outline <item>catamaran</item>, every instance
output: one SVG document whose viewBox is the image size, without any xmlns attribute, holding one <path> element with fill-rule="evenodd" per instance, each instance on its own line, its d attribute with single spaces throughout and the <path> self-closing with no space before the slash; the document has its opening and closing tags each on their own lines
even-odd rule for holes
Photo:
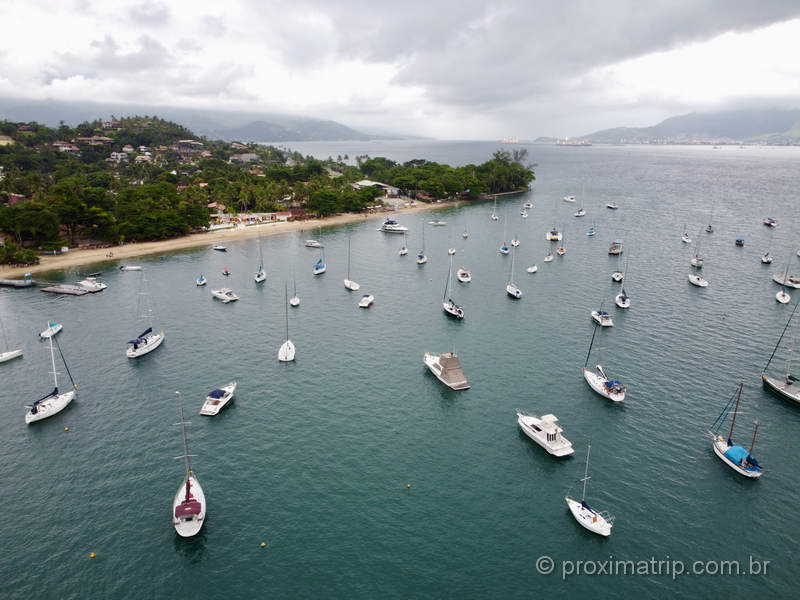
<svg viewBox="0 0 800 600">
<path fill-rule="evenodd" d="M 286 340 L 279 349 L 278 356 L 278 360 L 281 362 L 289 362 L 295 360 L 295 353 L 296 349 L 295 346 L 289 337 L 288 296 L 288 285 L 285 281 L 285 324 Z"/>
<path fill-rule="evenodd" d="M 599 328 L 595 327 L 591 338 L 590 345 L 582 372 L 585 380 L 594 391 L 600 395 L 615 402 L 621 402 L 625 400 L 626 387 L 619 381 L 608 377 L 600 364 L 596 364 L 594 371 L 588 369 L 588 365 L 593 345 L 598 329 Z"/>
<path fill-rule="evenodd" d="M 207 508 L 204 492 L 191 466 L 191 459 L 193 455 L 189 454 L 186 425 L 180 393 L 176 391 L 176 396 L 183 443 L 183 455 L 175 458 L 184 460 L 185 468 L 184 478 L 173 499 L 172 512 L 172 524 L 180 537 L 191 537 L 197 534 L 201 530 L 205 520 Z"/>
<path fill-rule="evenodd" d="M 519 299 L 522 297 L 522 293 L 518 286 L 514 283 L 515 269 L 516 248 L 512 254 L 512 258 L 510 267 L 509 272 L 509 280 L 506 286 L 506 291 L 509 296 L 515 299 Z"/>
<path fill-rule="evenodd" d="M 573 454 L 574 450 L 570 441 L 562 435 L 563 429 L 559 426 L 557 417 L 552 414 L 547 414 L 540 417 L 526 414 L 517 409 L 516 413 L 518 425 L 524 434 L 542 447 L 550 454 L 559 457 L 569 456 Z"/>
<path fill-rule="evenodd" d="M 605 511 L 597 511 L 590 507 L 585 500 L 586 494 L 586 484 L 589 479 L 588 473 L 591 444 L 589 444 L 587 450 L 587 457 L 584 478 L 580 480 L 583 484 L 583 492 L 581 501 L 579 502 L 566 495 L 565 500 L 574 518 L 582 526 L 588 530 L 605 537 L 610 536 L 614 522 L 614 517 L 610 515 Z"/>
<path fill-rule="evenodd" d="M 724 463 L 738 473 L 749 478 L 757 478 L 762 475 L 763 469 L 752 453 L 755 443 L 758 430 L 758 422 L 754 422 L 754 430 L 750 448 L 746 450 L 743 446 L 734 444 L 733 439 L 734 428 L 739 409 L 743 384 L 739 383 L 737 390 L 729 400 L 722 412 L 713 423 L 709 432 L 714 452 Z M 729 414 L 731 418 L 731 424 L 727 439 L 720 435 L 720 430 Z"/>
<path fill-rule="evenodd" d="M 6 362 L 23 355 L 23 351 L 20 349 L 14 349 L 12 350 L 9 344 L 5 328 L 2 317 L 0 314 L 0 331 L 2 334 L 4 345 L 4 350 L 0 354 L 0 363 Z"/>
<path fill-rule="evenodd" d="M 149 293 L 147 289 L 146 271 L 142 271 L 142 275 L 140 283 L 140 289 L 137 299 L 137 311 L 139 318 L 148 321 L 150 326 L 134 339 L 129 341 L 126 351 L 127 358 L 137 358 L 149 353 L 159 347 L 163 342 L 165 338 L 165 331 L 154 332 L 152 327 L 153 319 L 153 313 L 152 306 L 149 300 Z"/>
<path fill-rule="evenodd" d="M 766 373 L 791 323 L 800 302 L 800 298 L 798 298 L 783 330 L 761 375 L 763 385 L 778 395 L 796 404 L 800 405 L 800 377 L 792 374 L 791 371 L 794 353 L 794 341 L 788 348 L 785 366 L 785 372 L 780 378 L 768 376 Z"/>
<path fill-rule="evenodd" d="M 356 291 L 360 289 L 360 285 L 356 282 L 350 279 L 351 247 L 351 240 L 348 234 L 348 247 L 347 270 L 347 275 L 344 281 L 344 287 L 351 291 Z"/>
<path fill-rule="evenodd" d="M 267 276 L 266 272 L 263 266 L 263 256 L 260 236 L 258 239 L 259 261 L 259 267 L 254 276 L 254 281 L 257 283 L 262 283 L 266 280 Z"/>
<path fill-rule="evenodd" d="M 464 390 L 470 387 L 466 377 L 461 369 L 459 357 L 453 352 L 449 352 L 438 355 L 429 352 L 425 352 L 423 357 L 425 364 L 432 373 L 445 385 L 454 390 Z"/>
<path fill-rule="evenodd" d="M 453 262 L 452 257 L 450 259 L 450 264 L 442 301 L 443 311 L 450 316 L 459 319 L 463 319 L 465 315 L 464 310 L 454 302 L 448 293 L 451 286 Z"/>
<path fill-rule="evenodd" d="M 63 393 L 59 393 L 57 373 L 55 362 L 54 353 L 53 338 L 49 337 L 49 342 L 51 357 L 51 365 L 54 384 L 54 388 L 52 392 L 45 396 L 35 401 L 28 407 L 28 411 L 25 416 L 25 422 L 27 424 L 47 418 L 61 412 L 74 398 L 78 389 L 73 379 L 59 345 L 58 349 L 66 371 L 72 384 L 72 389 Z"/>
<path fill-rule="evenodd" d="M 200 411 L 200 415 L 211 416 L 215 416 L 232 400 L 238 383 L 234 381 L 227 385 L 214 390 L 209 393 Z"/>
</svg>

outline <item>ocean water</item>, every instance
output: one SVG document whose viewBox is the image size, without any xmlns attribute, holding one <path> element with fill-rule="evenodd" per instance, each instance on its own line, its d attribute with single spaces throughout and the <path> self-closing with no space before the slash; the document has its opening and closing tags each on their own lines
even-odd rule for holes
<svg viewBox="0 0 800 600">
<path fill-rule="evenodd" d="M 117 263 L 93 265 L 42 277 L 67 282 L 101 269 L 109 289 L 82 299 L 0 288 L 0 310 L 10 337 L 26 356 L 0 366 L 0 427 L 2 431 L 0 573 L 3 598 L 277 598 L 793 597 L 797 588 L 795 499 L 800 480 L 795 455 L 800 409 L 764 392 L 758 377 L 793 306 L 775 303 L 774 271 L 799 272 L 796 191 L 800 185 L 798 149 L 597 147 L 585 148 L 530 147 L 538 167 L 534 192 L 497 202 L 501 222 L 490 222 L 491 203 L 479 203 L 404 216 L 410 254 L 400 258 L 401 236 L 378 233 L 375 220 L 322 230 L 329 272 L 315 279 L 310 270 L 320 251 L 302 247 L 317 231 L 262 238 L 268 281 L 258 288 L 251 279 L 259 258 L 255 239 L 231 242 L 225 254 L 202 248 L 134 260 L 146 269 L 157 326 L 168 336 L 162 348 L 136 362 L 125 358 L 125 343 L 144 328 L 135 311 L 141 273 L 116 271 Z M 563 561 L 600 561 L 619 560 L 740 561 L 771 560 L 766 576 L 560 575 Z M 767 471 L 759 481 L 744 480 L 714 457 L 705 433 L 741 380 L 746 385 L 735 439 L 749 445 L 754 417 L 762 423 L 755 453 Z M 294 145 L 303 153 L 320 156 L 368 153 L 402 160 L 424 158 L 457 164 L 484 161 L 497 146 L 486 143 L 388 142 Z M 208 520 L 197 539 L 179 540 L 170 523 L 171 500 L 183 476 L 175 391 L 183 393 L 194 465 L 208 500 Z M 80 388 L 76 401 L 58 416 L 25 426 L 25 404 L 51 390 L 49 351 L 36 335 L 52 317 L 65 323 L 59 341 Z M 624 405 L 613 405 L 590 390 L 581 377 L 593 326 L 588 313 L 602 305 L 612 313 L 616 326 L 598 334 L 592 356 L 630 387 Z M 537 414 L 555 413 L 576 449 L 575 457 L 558 461 L 521 434 L 516 424 L 516 408 Z M 586 447 L 593 444 L 588 500 L 617 516 L 612 537 L 603 540 L 579 527 L 566 509 L 564 494 L 579 494 Z M 464 392 L 447 391 L 423 366 L 422 353 L 456 348 L 473 388 Z M 455 286 L 453 296 L 467 311 L 463 323 L 446 318 L 440 304 L 449 265 L 448 246 L 457 247 L 454 265 L 472 268 L 473 283 Z M 284 338 L 284 285 L 295 282 L 302 304 L 290 312 L 290 336 L 298 348 L 295 364 L 278 364 L 277 351 Z M 240 382 L 234 404 L 212 419 L 197 415 L 207 391 L 233 380 Z M 692 288 L 686 279 L 694 246 L 680 243 L 684 228 L 701 243 L 708 289 Z M 515 276 L 524 298 L 513 302 L 504 292 L 512 260 L 496 251 L 504 238 L 520 237 Z M 545 232 L 556 221 L 565 232 L 566 255 L 547 264 Z M 609 276 L 628 264 L 625 288 L 634 303 L 626 313 L 612 305 L 619 288 Z M 211 287 L 231 286 L 242 299 L 227 306 L 211 299 Z M 348 236 L 352 246 L 351 275 L 363 288 L 357 294 L 344 289 Z M 540 555 L 556 560 L 556 573 L 544 576 L 535 569 Z M 428 265 L 413 262 L 424 228 Z M 621 258 L 607 255 L 608 244 L 619 237 L 626 245 Z M 377 298 L 371 310 L 358 309 L 357 300 L 367 291 Z M 518 216 L 524 200 L 535 202 L 528 219 Z M 769 247 L 776 259 L 770 267 L 758 261 Z M 779 219 L 775 231 L 760 224 L 767 215 Z M 210 279 L 205 289 L 193 285 L 200 272 Z M 446 228 L 425 225 L 433 217 L 448 221 Z M 580 220 L 571 215 L 581 204 L 589 214 Z M 700 232 L 712 216 L 716 233 Z M 559 199 L 569 193 L 580 197 L 575 205 Z M 593 222 L 598 235 L 584 235 Z"/>
</svg>

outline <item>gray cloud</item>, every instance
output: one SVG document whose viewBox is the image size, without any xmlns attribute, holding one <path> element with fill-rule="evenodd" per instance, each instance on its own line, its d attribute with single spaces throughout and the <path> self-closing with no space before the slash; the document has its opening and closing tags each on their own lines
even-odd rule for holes
<svg viewBox="0 0 800 600">
<path fill-rule="evenodd" d="M 88 55 L 79 55 L 71 53 L 64 53 L 57 55 L 56 63 L 50 71 L 50 78 L 65 78 L 77 75 L 81 75 L 87 78 L 97 78 L 103 76 L 110 76 L 156 70 L 171 63 L 170 52 L 158 41 L 146 35 L 139 36 L 137 49 L 127 52 L 121 51 L 120 46 L 113 37 L 107 35 L 100 40 L 96 40 L 89 43 L 92 50 Z"/>
<path fill-rule="evenodd" d="M 165 24 L 170 21 L 171 16 L 169 8 L 164 4 L 157 0 L 142 0 L 127 11 L 127 15 L 132 22 L 148 26 L 160 26 Z"/>
</svg>

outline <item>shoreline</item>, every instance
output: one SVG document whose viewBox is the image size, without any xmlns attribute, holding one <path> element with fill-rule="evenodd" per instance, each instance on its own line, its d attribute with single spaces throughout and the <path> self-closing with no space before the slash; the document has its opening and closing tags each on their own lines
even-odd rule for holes
<svg viewBox="0 0 800 600">
<path fill-rule="evenodd" d="M 124 259 L 164 253 L 222 242 L 254 237 L 296 232 L 304 229 L 342 225 L 355 222 L 387 218 L 392 215 L 408 214 L 457 206 L 460 201 L 452 201 L 432 204 L 419 203 L 414 206 L 369 214 L 359 213 L 345 213 L 321 219 L 263 224 L 253 226 L 191 234 L 175 238 L 150 242 L 133 243 L 105 248 L 71 250 L 65 254 L 53 256 L 40 256 L 40 264 L 26 267 L 0 266 L 0 279 L 9 279 L 22 277 L 26 273 L 36 274 L 62 270 L 94 263 L 114 263 Z M 109 252 L 113 253 L 113 257 L 106 256 Z"/>
</svg>

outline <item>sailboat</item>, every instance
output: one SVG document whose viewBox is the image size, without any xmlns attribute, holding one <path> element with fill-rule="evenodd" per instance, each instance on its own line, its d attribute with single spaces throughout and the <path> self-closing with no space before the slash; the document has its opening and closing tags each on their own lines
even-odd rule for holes
<svg viewBox="0 0 800 600">
<path fill-rule="evenodd" d="M 51 358 L 51 365 L 54 384 L 54 388 L 52 392 L 45 396 L 33 402 L 33 404 L 27 407 L 28 411 L 25 416 L 26 425 L 27 424 L 47 418 L 61 412 L 74 398 L 78 389 L 73 379 L 59 346 L 59 352 L 67 373 L 72 384 L 72 389 L 64 393 L 60 393 L 58 387 L 58 381 L 54 355 L 53 337 L 49 337 L 49 342 Z"/>
<path fill-rule="evenodd" d="M 348 234 L 348 248 L 347 271 L 347 276 L 344 280 L 344 287 L 351 291 L 356 291 L 360 289 L 360 285 L 356 282 L 350 279 L 351 248 L 351 240 Z"/>
<path fill-rule="evenodd" d="M 601 302 L 600 309 L 595 311 L 591 311 L 591 316 L 594 321 L 598 324 L 604 327 L 613 327 L 613 321 L 609 313 L 603 310 L 603 303 Z"/>
<path fill-rule="evenodd" d="M 495 195 L 494 200 L 493 210 L 491 216 L 491 220 L 495 221 L 499 220 L 499 218 L 497 214 L 497 198 Z"/>
<path fill-rule="evenodd" d="M 548 249 L 547 253 L 543 260 L 545 261 L 543 262 L 551 262 L 553 259 L 554 258 L 551 250 Z"/>
<path fill-rule="evenodd" d="M 713 424 L 709 433 L 711 437 L 714 453 L 728 466 L 738 473 L 749 478 L 759 478 L 764 470 L 752 454 L 758 430 L 758 424 L 756 420 L 751 444 L 749 450 L 740 445 L 734 444 L 733 439 L 734 428 L 740 405 L 743 383 L 739 383 L 737 389 Z M 727 439 L 720 435 L 720 429 L 730 413 L 731 423 Z"/>
<path fill-rule="evenodd" d="M 23 355 L 23 351 L 20 349 L 16 349 L 12 350 L 9 344 L 5 328 L 2 317 L 0 314 L 0 333 L 2 333 L 4 347 L 3 345 L 4 350 L 0 354 L 0 363 L 6 362 Z"/>
<path fill-rule="evenodd" d="M 427 257 L 425 254 L 425 229 L 423 226 L 422 231 L 422 247 L 418 254 L 416 258 L 416 263 L 419 265 L 424 265 L 427 261 Z"/>
<path fill-rule="evenodd" d="M 520 241 L 516 235 L 515 233 L 515 237 L 511 240 L 511 244 L 513 247 L 517 247 L 520 245 Z"/>
<path fill-rule="evenodd" d="M 786 282 L 788 278 L 788 271 L 791 259 L 791 253 L 789 253 L 789 257 L 787 260 L 786 268 L 784 274 L 781 285 L 782 287 L 780 291 L 776 293 L 776 301 L 782 304 L 786 304 L 791 301 L 791 297 L 786 291 Z"/>
<path fill-rule="evenodd" d="M 783 330 L 761 375 L 763 385 L 780 396 L 796 404 L 800 405 L 800 377 L 792 374 L 791 370 L 793 359 L 794 342 L 789 348 L 785 364 L 785 374 L 780 378 L 768 376 L 766 373 L 788 329 L 800 303 L 800 298 L 798 298 Z"/>
<path fill-rule="evenodd" d="M 323 247 L 321 242 L 317 240 L 310 239 L 305 241 L 304 245 L 307 247 L 317 248 L 321 248 Z M 321 239 L 321 226 L 319 229 L 319 235 Z"/>
<path fill-rule="evenodd" d="M 184 478 L 173 499 L 172 514 L 172 524 L 180 537 L 191 537 L 197 534 L 201 530 L 205 520 L 207 508 L 204 492 L 192 468 L 191 459 L 193 455 L 189 454 L 187 435 L 182 402 L 180 393 L 176 391 L 176 397 L 182 434 L 183 450 L 183 455 L 175 458 L 184 460 L 185 468 Z"/>
<path fill-rule="evenodd" d="M 466 226 L 463 233 L 462 232 L 462 237 L 463 239 L 467 239 L 469 236 L 469 234 L 466 228 Z"/>
<path fill-rule="evenodd" d="M 516 248 L 512 254 L 512 258 L 509 273 L 509 280 L 506 286 L 506 291 L 508 295 L 515 299 L 520 299 L 522 295 L 521 291 L 514 281 L 514 270 L 515 264 Z"/>
<path fill-rule="evenodd" d="M 258 269 L 254 276 L 254 281 L 257 283 L 261 283 L 265 281 L 267 277 L 266 271 L 264 270 L 263 263 L 263 256 L 260 236 L 258 239 L 259 260 L 260 260 Z"/>
<path fill-rule="evenodd" d="M 442 304 L 444 312 L 450 316 L 459 319 L 463 319 L 465 315 L 463 309 L 452 300 L 448 293 L 451 286 L 453 263 L 452 255 L 450 261 L 450 265 L 443 295 Z"/>
<path fill-rule="evenodd" d="M 691 243 L 691 239 L 688 234 L 686 230 L 686 225 L 684 225 L 684 232 L 681 238 L 681 241 L 686 244 L 687 244 Z"/>
<path fill-rule="evenodd" d="M 587 236 L 594 236 L 596 233 L 596 227 L 594 223 L 593 223 L 589 230 L 586 233 Z"/>
<path fill-rule="evenodd" d="M 563 256 L 566 252 L 565 242 L 561 242 L 563 243 L 556 249 L 556 254 L 559 256 Z M 565 231 L 564 233 L 560 239 L 565 239 Z"/>
<path fill-rule="evenodd" d="M 693 285 L 699 287 L 707 287 L 709 284 L 709 282 L 700 276 L 693 273 L 688 273 L 688 281 Z"/>
<path fill-rule="evenodd" d="M 140 319 L 148 320 L 149 327 L 146 329 L 134 339 L 129 341 L 126 356 L 129 358 L 137 358 L 149 353 L 159 347 L 163 342 L 165 338 L 165 331 L 154 332 L 152 327 L 153 319 L 153 313 L 147 289 L 146 271 L 142 271 L 142 275 L 137 302 L 137 310 Z"/>
<path fill-rule="evenodd" d="M 48 321 L 46 329 L 40 332 L 39 336 L 43 339 L 47 339 L 52 337 L 61 332 L 63 328 L 63 324 L 56 321 Z"/>
<path fill-rule="evenodd" d="M 320 257 L 317 262 L 313 265 L 312 271 L 315 276 L 320 275 L 326 272 L 327 268 L 325 260 L 324 249 L 325 248 L 321 248 L 321 253 Z"/>
<path fill-rule="evenodd" d="M 406 232 L 403 232 L 403 246 L 400 248 L 399 253 L 400 256 L 404 256 L 408 254 L 408 250 L 406 242 Z"/>
<path fill-rule="evenodd" d="M 288 285 L 285 281 L 285 318 L 286 340 L 279 349 L 278 356 L 278 360 L 281 362 L 287 362 L 295 360 L 295 346 L 289 337 L 288 296 Z"/>
<path fill-rule="evenodd" d="M 566 495 L 565 500 L 575 520 L 583 527 L 592 532 L 606 537 L 611 535 L 614 522 L 614 517 L 610 515 L 605 511 L 596 511 L 590 507 L 585 500 L 586 496 L 586 484 L 589 479 L 588 473 L 591 444 L 589 444 L 587 450 L 587 457 L 584 478 L 580 480 L 583 484 L 583 493 L 580 503 Z"/>
<path fill-rule="evenodd" d="M 510 253 L 509 245 L 507 241 L 507 218 L 504 218 L 504 224 L 503 241 L 499 249 L 499 252 L 504 255 L 506 255 Z"/>
<path fill-rule="evenodd" d="M 293 295 L 289 301 L 290 306 L 294 307 L 298 307 L 300 304 L 300 299 L 297 293 L 296 283 L 296 279 L 293 275 Z"/>
<path fill-rule="evenodd" d="M 714 216 L 715 201 L 712 201 L 711 215 L 710 216 L 709 222 L 705 229 L 706 232 L 710 234 L 714 232 L 714 227 L 713 229 L 712 223 Z"/>
<path fill-rule="evenodd" d="M 600 364 L 595 365 L 595 371 L 588 369 L 588 365 L 593 345 L 598 329 L 596 326 L 594 329 L 586 359 L 582 372 L 585 380 L 594 391 L 600 395 L 615 402 L 622 402 L 625 398 L 626 388 L 620 381 L 609 378 Z"/>
<path fill-rule="evenodd" d="M 768 248 L 767 252 L 761 257 L 761 264 L 770 264 L 773 262 L 773 258 L 771 254 L 771 249 L 773 234 L 773 230 L 770 230 L 770 236 Z"/>
<path fill-rule="evenodd" d="M 204 286 L 207 284 L 207 280 L 204 275 L 201 274 L 200 276 L 196 278 L 196 286 L 201 287 L 199 286 Z"/>
<path fill-rule="evenodd" d="M 631 302 L 630 298 L 627 294 L 623 284 L 620 294 L 616 295 L 615 299 L 615 303 L 619 308 L 626 309 L 631 306 Z M 627 277 L 628 261 L 626 258 L 625 272 L 622 275 L 621 282 Z"/>
</svg>

